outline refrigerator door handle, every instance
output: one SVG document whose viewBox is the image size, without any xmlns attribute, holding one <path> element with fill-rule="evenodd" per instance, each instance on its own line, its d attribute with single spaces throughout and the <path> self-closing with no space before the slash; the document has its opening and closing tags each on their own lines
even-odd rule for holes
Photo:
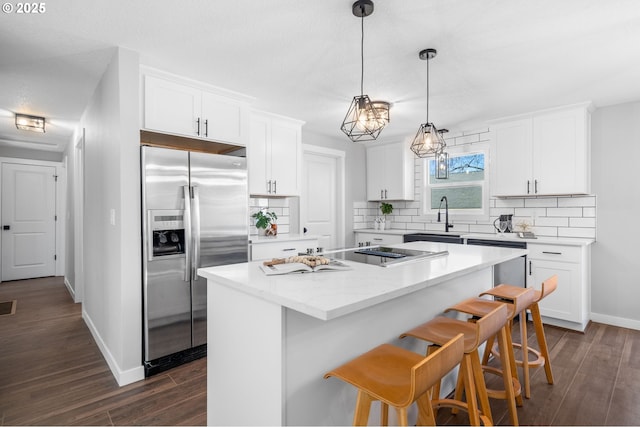
<svg viewBox="0 0 640 427">
<path fill-rule="evenodd" d="M 183 186 L 184 204 L 184 228 L 186 245 L 185 246 L 185 271 L 184 282 L 191 282 L 192 248 L 192 228 L 191 221 L 192 217 L 191 200 L 191 193 L 189 185 Z"/>
<path fill-rule="evenodd" d="M 192 275 L 195 280 L 197 274 L 196 272 L 200 265 L 200 204 L 199 189 L 196 185 L 192 187 L 193 193 L 192 219 L 192 223 L 193 253 L 192 262 L 193 270 Z"/>
</svg>

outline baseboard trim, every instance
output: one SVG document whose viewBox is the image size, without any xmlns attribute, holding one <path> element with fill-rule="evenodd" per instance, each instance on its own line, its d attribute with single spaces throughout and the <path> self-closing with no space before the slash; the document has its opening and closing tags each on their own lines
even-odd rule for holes
<svg viewBox="0 0 640 427">
<path fill-rule="evenodd" d="M 82 313 L 82 317 L 89 329 L 93 337 L 108 365 L 119 386 L 123 386 L 145 379 L 144 368 L 142 364 L 138 367 L 126 370 L 122 370 L 104 342 L 87 312 L 83 308 Z"/>
<path fill-rule="evenodd" d="M 608 315 L 597 313 L 591 312 L 591 320 L 594 322 L 606 324 L 614 326 L 637 330 L 640 330 L 640 321 L 631 319 Z"/>
<path fill-rule="evenodd" d="M 76 296 L 75 291 L 68 280 L 66 276 L 64 278 L 64 283 L 68 291 L 72 297 L 75 303 L 76 303 L 80 302 L 76 300 Z"/>
</svg>

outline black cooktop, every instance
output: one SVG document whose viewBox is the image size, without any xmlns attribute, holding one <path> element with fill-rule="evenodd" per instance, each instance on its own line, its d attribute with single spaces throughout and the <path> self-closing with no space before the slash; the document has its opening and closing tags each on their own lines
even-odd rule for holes
<svg viewBox="0 0 640 427">
<path fill-rule="evenodd" d="M 334 253 L 329 255 L 333 258 L 342 259 L 350 261 L 375 265 L 385 267 L 421 259 L 447 255 L 449 251 L 441 251 L 437 252 L 384 247 L 368 247 L 366 248 L 357 248 Z"/>
</svg>

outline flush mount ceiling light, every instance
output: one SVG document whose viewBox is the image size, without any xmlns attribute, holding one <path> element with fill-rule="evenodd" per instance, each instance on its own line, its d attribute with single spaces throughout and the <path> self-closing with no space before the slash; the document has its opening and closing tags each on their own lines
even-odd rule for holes
<svg viewBox="0 0 640 427">
<path fill-rule="evenodd" d="M 360 80 L 361 84 L 361 94 L 354 97 L 341 126 L 341 130 L 354 142 L 376 140 L 381 131 L 389 123 L 389 111 L 390 103 L 382 101 L 371 101 L 368 95 L 364 95 L 363 90 L 364 62 L 363 48 L 364 44 L 364 17 L 371 15 L 374 9 L 374 3 L 370 0 L 359 0 L 352 4 L 352 13 L 357 17 L 361 17 L 361 76 Z"/>
<path fill-rule="evenodd" d="M 15 122 L 17 129 L 38 132 L 45 133 L 45 118 L 36 116 L 27 115 L 16 113 L 15 116 Z"/>
<path fill-rule="evenodd" d="M 422 158 L 442 152 L 446 144 L 442 136 L 433 123 L 429 122 L 429 61 L 437 55 L 437 51 L 434 49 L 425 49 L 419 52 L 419 59 L 427 61 L 427 113 L 426 122 L 421 125 L 412 142 L 410 148 L 418 157 Z"/>
</svg>

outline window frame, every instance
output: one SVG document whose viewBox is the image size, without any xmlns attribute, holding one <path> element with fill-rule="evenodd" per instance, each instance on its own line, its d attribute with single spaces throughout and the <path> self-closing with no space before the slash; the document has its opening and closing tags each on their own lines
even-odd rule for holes
<svg viewBox="0 0 640 427">
<path fill-rule="evenodd" d="M 490 146 L 488 143 L 477 143 L 458 146 L 453 146 L 445 148 L 450 158 L 474 154 L 476 153 L 484 155 L 484 179 L 481 181 L 470 181 L 461 185 L 461 182 L 454 183 L 441 180 L 433 184 L 429 184 L 429 162 L 433 160 L 433 156 L 422 159 L 421 165 L 423 173 L 421 187 L 421 214 L 428 219 L 437 219 L 438 208 L 431 209 L 430 205 L 432 188 L 446 188 L 463 187 L 469 184 L 477 185 L 480 183 L 482 190 L 482 208 L 476 209 L 455 209 L 449 208 L 449 214 L 450 218 L 456 218 L 460 220 L 488 220 L 490 217 Z"/>
</svg>

